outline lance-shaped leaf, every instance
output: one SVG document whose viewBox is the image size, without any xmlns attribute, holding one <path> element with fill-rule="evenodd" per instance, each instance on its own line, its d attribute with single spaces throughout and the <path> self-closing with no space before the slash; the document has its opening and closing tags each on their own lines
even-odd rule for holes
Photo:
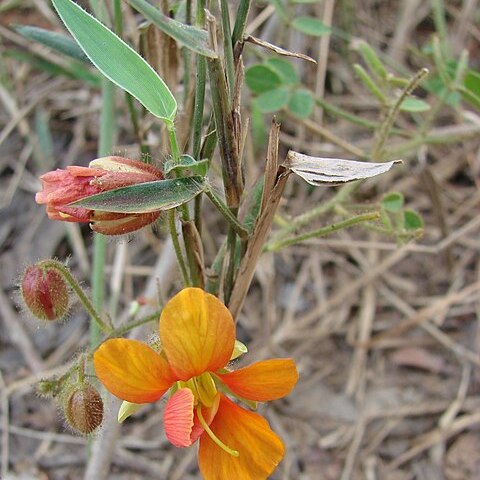
<svg viewBox="0 0 480 480">
<path fill-rule="evenodd" d="M 52 0 L 53 5 L 64 23 L 85 53 L 102 74 L 114 83 L 128 92 L 144 105 L 152 114 L 168 122 L 172 122 L 175 116 L 177 107 L 176 101 L 168 87 L 148 63 L 126 43 L 95 18 L 70 0 Z"/>
<path fill-rule="evenodd" d="M 166 34 L 174 39 L 182 45 L 195 52 L 206 57 L 215 58 L 218 56 L 214 50 L 210 48 L 208 32 L 199 28 L 184 24 L 168 17 L 155 7 L 145 0 L 127 0 L 130 5 L 145 16 L 149 20 Z"/>
<path fill-rule="evenodd" d="M 70 206 L 81 207 L 88 209 L 119 213 L 145 213 L 174 208 L 187 202 L 193 198 L 204 189 L 204 179 L 199 176 L 194 176 L 175 179 L 170 179 L 143 183 L 111 190 L 90 196 L 70 204 Z"/>
<path fill-rule="evenodd" d="M 88 57 L 84 53 L 77 43 L 69 37 L 63 34 L 49 30 L 33 26 L 23 25 L 16 25 L 12 27 L 16 32 L 28 39 L 35 41 L 63 54 L 80 61 L 89 63 Z"/>
<path fill-rule="evenodd" d="M 313 157 L 298 153 L 299 152 L 289 151 L 284 166 L 298 175 L 310 184 L 315 185 L 322 185 L 332 186 L 357 180 L 370 178 L 386 172 L 396 163 L 401 163 L 401 160 L 397 160 L 383 163 L 365 162 L 351 160 L 331 158 Z"/>
</svg>

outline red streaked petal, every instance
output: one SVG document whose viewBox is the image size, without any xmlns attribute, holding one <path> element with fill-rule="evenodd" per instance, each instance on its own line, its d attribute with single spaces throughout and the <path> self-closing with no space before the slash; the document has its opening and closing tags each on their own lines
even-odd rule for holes
<svg viewBox="0 0 480 480">
<path fill-rule="evenodd" d="M 145 343 L 135 340 L 118 338 L 107 340 L 94 352 L 94 366 L 97 376 L 109 392 L 122 399 L 134 403 L 148 403 L 158 400 L 172 385 L 176 380 L 165 358 L 157 353 Z"/>
<path fill-rule="evenodd" d="M 189 388 L 181 388 L 174 393 L 169 399 L 166 404 L 163 417 L 164 423 L 164 427 L 167 439 L 176 447 L 188 447 L 192 444 L 191 435 L 194 422 L 194 396 L 192 392 Z"/>
<path fill-rule="evenodd" d="M 284 454 L 284 446 L 281 440 L 271 429 L 267 421 L 260 415 L 246 410 L 235 404 L 226 397 L 222 395 L 217 413 L 210 426 L 215 435 L 227 446 L 239 452 L 239 457 L 234 457 L 217 446 L 207 434 L 201 435 L 198 458 L 200 470 L 205 480 L 245 479 L 252 480 L 266 480 L 283 458 Z"/>
<path fill-rule="evenodd" d="M 232 317 L 226 306 L 216 297 L 198 288 L 185 288 L 176 295 L 165 305 L 160 318 L 160 337 L 163 348 L 172 369 L 181 380 L 187 380 L 208 371 L 215 371 L 225 366 L 229 360 L 234 347 L 235 335 L 235 329 Z"/>
<path fill-rule="evenodd" d="M 282 397 L 288 394 L 294 387 L 298 379 L 298 374 L 295 363 L 292 359 L 271 359 L 263 361 L 257 362 L 251 365 L 232 372 L 217 375 L 225 385 L 237 395 L 246 399 L 256 401 L 262 402 L 274 400 Z"/>
</svg>

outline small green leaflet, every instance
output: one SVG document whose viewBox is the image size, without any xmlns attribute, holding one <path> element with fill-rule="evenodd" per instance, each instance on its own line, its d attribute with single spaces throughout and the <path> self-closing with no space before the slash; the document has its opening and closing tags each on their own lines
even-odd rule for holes
<svg viewBox="0 0 480 480">
<path fill-rule="evenodd" d="M 70 204 L 72 206 L 117 213 L 146 213 L 174 208 L 187 202 L 203 191 L 205 185 L 203 177 L 197 176 L 187 177 L 149 182 L 119 188 L 90 196 Z"/>
<path fill-rule="evenodd" d="M 54 6 L 65 25 L 88 57 L 103 75 L 136 98 L 150 113 L 172 124 L 176 113 L 177 105 L 175 99 L 165 83 L 145 60 L 127 44 L 94 17 L 70 0 L 51 0 Z"/>
</svg>

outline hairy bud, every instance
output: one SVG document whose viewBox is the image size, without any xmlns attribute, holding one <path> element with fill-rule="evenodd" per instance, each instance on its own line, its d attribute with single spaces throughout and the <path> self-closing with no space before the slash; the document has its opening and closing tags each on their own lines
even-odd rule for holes
<svg viewBox="0 0 480 480">
<path fill-rule="evenodd" d="M 70 426 L 79 433 L 87 435 L 91 433 L 102 424 L 103 416 L 103 402 L 101 397 L 97 390 L 90 384 L 84 383 L 85 384 L 75 385 L 66 397 L 64 408 L 66 418 Z"/>
<path fill-rule="evenodd" d="M 56 270 L 47 266 L 31 265 L 24 272 L 21 283 L 21 292 L 24 302 L 31 313 L 36 317 L 42 320 L 58 320 L 64 317 L 68 311 L 69 307 L 69 301 L 68 288 L 65 280 L 61 274 Z"/>
</svg>

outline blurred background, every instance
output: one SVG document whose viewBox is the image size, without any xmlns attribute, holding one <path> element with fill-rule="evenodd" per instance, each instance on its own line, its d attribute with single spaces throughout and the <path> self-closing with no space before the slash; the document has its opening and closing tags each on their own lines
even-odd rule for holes
<svg viewBox="0 0 480 480">
<path fill-rule="evenodd" d="M 291 179 L 270 237 L 238 323 L 239 338 L 248 345 L 247 363 L 272 356 L 293 356 L 301 373 L 297 388 L 289 397 L 259 408 L 286 443 L 287 455 L 272 478 L 298 480 L 440 480 L 480 479 L 479 305 L 480 159 L 480 8 L 477 0 L 324 0 L 252 1 L 246 33 L 258 39 L 245 44 L 243 55 L 246 71 L 241 115 L 250 119 L 244 161 L 251 183 L 261 174 L 265 158 L 267 133 L 273 114 L 281 124 L 281 159 L 290 148 L 309 155 L 383 161 L 403 158 L 403 163 L 384 175 L 362 183 L 345 202 L 340 198 L 343 187 L 311 188 L 298 179 Z M 92 470 L 89 440 L 69 431 L 56 403 L 37 395 L 36 382 L 61 373 L 77 352 L 88 349 L 88 315 L 75 303 L 67 321 L 59 324 L 38 323 L 22 310 L 16 289 L 25 265 L 52 256 L 66 262 L 87 289 L 90 285 L 92 234 L 87 225 L 51 222 L 33 197 L 40 188 L 39 176 L 47 171 L 72 165 L 85 165 L 97 156 L 101 77 L 86 61 L 59 52 L 40 42 L 26 25 L 68 34 L 47 0 L 0 0 L 0 365 L 2 474 L 9 479 L 79 479 Z M 93 450 L 104 452 L 107 466 L 90 479 L 198 479 L 196 451 L 173 448 L 162 431 L 162 401 L 147 407 L 119 428 L 115 423 L 117 405 L 106 402 L 106 428 L 96 435 Z M 135 299 L 151 309 L 180 289 L 181 282 L 163 221 L 128 238 L 113 238 L 107 242 L 107 299 L 104 307 L 115 317 L 125 317 Z M 277 249 L 274 243 L 287 225 L 293 225 L 298 233 L 328 225 L 350 212 L 379 211 L 383 220 Z M 142 157 L 122 92 L 115 92 L 116 132 L 112 153 L 137 159 Z M 126 3 L 122 3 L 123 37 L 141 52 L 143 39 L 155 29 Z M 157 165 L 161 165 L 166 156 L 160 123 L 140 110 L 140 129 Z M 218 214 L 205 203 L 205 254 L 209 264 L 226 233 Z M 382 139 L 382 129 L 402 88 L 424 67 L 430 73 L 400 107 L 388 136 Z M 185 110 L 188 94 L 183 88 L 181 62 L 156 65 Z M 278 55 L 273 50 L 253 44 L 261 39 L 317 61 Z M 180 19 L 185 2 L 169 2 Z M 239 2 L 230 2 L 232 15 Z"/>
</svg>

